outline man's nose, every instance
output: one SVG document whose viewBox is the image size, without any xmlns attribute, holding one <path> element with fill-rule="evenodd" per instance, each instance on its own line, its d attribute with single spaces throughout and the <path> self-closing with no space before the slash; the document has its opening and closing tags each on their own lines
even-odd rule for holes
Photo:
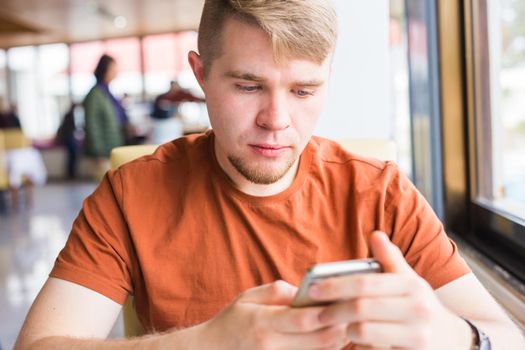
<svg viewBox="0 0 525 350">
<path fill-rule="evenodd" d="M 280 93 L 277 92 L 273 93 L 269 93 L 257 117 L 257 126 L 270 130 L 283 130 L 289 127 L 291 123 L 290 114 L 285 95 Z"/>
</svg>

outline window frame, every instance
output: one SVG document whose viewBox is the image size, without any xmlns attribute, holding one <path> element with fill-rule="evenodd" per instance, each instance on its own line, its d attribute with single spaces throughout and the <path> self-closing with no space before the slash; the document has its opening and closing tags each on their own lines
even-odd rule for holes
<svg viewBox="0 0 525 350">
<path fill-rule="evenodd" d="M 442 220 L 444 219 L 444 208 L 443 204 L 444 189 L 442 180 L 442 128 L 441 121 L 440 88 L 438 50 L 438 29 L 436 0 L 405 0 L 405 10 L 407 18 L 408 44 L 408 60 L 411 131 L 412 163 L 412 181 L 433 208 L 437 216 Z"/>
<path fill-rule="evenodd" d="M 483 37 L 483 31 L 488 31 L 485 1 L 465 0 L 461 2 L 438 2 L 439 28 L 442 122 L 443 166 L 445 225 L 449 231 L 459 236 L 488 257 L 521 282 L 525 281 L 525 225 L 521 220 L 473 199 L 473 195 L 477 193 L 481 183 L 490 185 L 490 179 L 478 180 L 477 176 L 485 176 L 492 171 L 492 157 L 487 157 L 492 151 L 490 131 L 487 127 L 491 119 L 490 100 L 490 80 L 488 42 L 488 36 Z M 479 168 L 476 162 L 478 154 L 481 163 Z M 482 174 L 478 173 L 478 169 L 483 169 Z M 481 143 L 484 149 L 478 148 Z"/>
</svg>

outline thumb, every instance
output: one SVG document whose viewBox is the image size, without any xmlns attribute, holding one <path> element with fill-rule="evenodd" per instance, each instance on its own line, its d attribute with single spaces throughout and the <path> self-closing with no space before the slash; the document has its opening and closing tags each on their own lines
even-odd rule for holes
<svg viewBox="0 0 525 350">
<path fill-rule="evenodd" d="M 403 255 L 397 246 L 392 243 L 384 232 L 380 231 L 375 231 L 371 234 L 370 241 L 370 245 L 374 258 L 378 260 L 382 266 L 384 272 L 412 272 L 411 268 L 405 260 Z"/>
<path fill-rule="evenodd" d="M 249 289 L 242 293 L 239 299 L 239 301 L 243 302 L 270 305 L 289 305 L 292 301 L 296 293 L 298 288 L 282 280 L 279 280 L 274 282 Z"/>
</svg>

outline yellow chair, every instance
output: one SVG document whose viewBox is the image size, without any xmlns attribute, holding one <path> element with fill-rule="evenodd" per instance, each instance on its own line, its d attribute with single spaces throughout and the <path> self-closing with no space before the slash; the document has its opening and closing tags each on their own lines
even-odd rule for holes
<svg viewBox="0 0 525 350">
<path fill-rule="evenodd" d="M 389 160 L 392 161 L 397 161 L 397 147 L 395 142 L 391 140 L 387 139 L 340 139 L 336 141 L 346 149 L 351 152 L 360 155 L 368 157 L 374 158 L 385 161 Z"/>
<path fill-rule="evenodd" d="M 144 155 L 152 154 L 156 149 L 159 145 L 135 145 L 131 146 L 127 146 L 117 147 L 113 149 L 110 155 L 110 160 L 111 168 L 113 169 L 117 168 L 123 164 L 130 161 L 140 157 Z"/>
<path fill-rule="evenodd" d="M 1 131 L 3 135 L 3 139 L 4 149 L 8 150 L 20 148 L 31 147 L 31 142 L 23 133 L 20 129 L 16 128 L 10 128 L 8 129 L 4 129 Z"/>
<path fill-rule="evenodd" d="M 111 168 L 113 169 L 117 168 L 123 164 L 145 155 L 152 154 L 158 146 L 156 145 L 137 145 L 135 146 L 126 146 L 114 148 L 111 153 L 110 160 Z M 124 333 L 126 337 L 132 337 L 144 334 L 144 330 L 136 314 L 133 302 L 133 297 L 129 295 L 123 307 Z"/>
<path fill-rule="evenodd" d="M 31 142 L 23 133 L 21 129 L 17 128 L 9 128 L 0 130 L 0 192 L 9 189 L 13 209 L 18 207 L 18 189 L 11 187 L 9 183 L 9 176 L 7 168 L 6 151 L 22 148 L 31 147 Z M 26 188 L 26 202 L 31 202 L 32 194 L 30 182 L 25 182 Z"/>
</svg>

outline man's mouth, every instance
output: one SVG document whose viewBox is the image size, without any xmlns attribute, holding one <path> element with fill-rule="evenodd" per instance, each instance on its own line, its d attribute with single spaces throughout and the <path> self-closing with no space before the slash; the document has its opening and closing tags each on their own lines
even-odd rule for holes
<svg viewBox="0 0 525 350">
<path fill-rule="evenodd" d="M 285 146 L 276 144 L 250 144 L 250 147 L 258 154 L 268 157 L 275 157 L 280 155 L 290 148 L 289 146 Z"/>
</svg>

